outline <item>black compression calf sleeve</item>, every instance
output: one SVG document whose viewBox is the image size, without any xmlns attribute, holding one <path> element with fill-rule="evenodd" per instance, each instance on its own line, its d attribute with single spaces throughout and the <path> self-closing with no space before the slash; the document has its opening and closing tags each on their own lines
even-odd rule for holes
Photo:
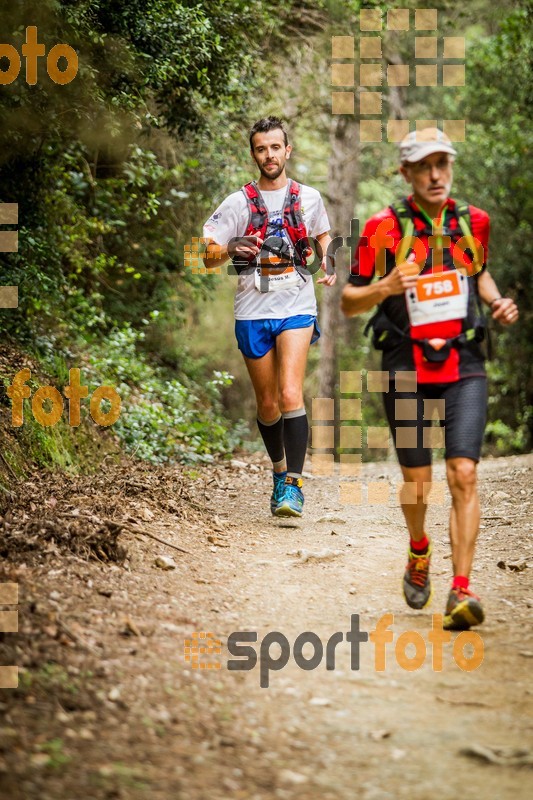
<svg viewBox="0 0 533 800">
<path fill-rule="evenodd" d="M 284 460 L 284 421 L 282 415 L 275 422 L 265 423 L 257 417 L 257 424 L 267 451 L 274 465 Z"/>
<path fill-rule="evenodd" d="M 298 478 L 302 473 L 307 449 L 309 425 L 306 413 L 304 408 L 287 412 L 283 414 L 284 426 L 283 431 L 285 450 L 287 461 L 287 474 Z"/>
</svg>

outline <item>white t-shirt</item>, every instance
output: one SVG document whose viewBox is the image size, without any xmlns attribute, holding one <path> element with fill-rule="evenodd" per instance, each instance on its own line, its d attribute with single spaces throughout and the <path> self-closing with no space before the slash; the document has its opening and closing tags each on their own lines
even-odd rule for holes
<svg viewBox="0 0 533 800">
<path fill-rule="evenodd" d="M 264 319 L 278 319 L 303 314 L 316 315 L 317 309 L 312 274 L 299 275 L 296 284 L 278 291 L 262 292 L 257 289 L 254 270 L 246 270 L 237 277 L 237 287 L 234 304 L 235 320 Z M 227 245 L 231 239 L 245 235 L 249 220 L 249 210 L 244 191 L 240 190 L 228 196 L 203 226 L 203 236 L 212 240 L 221 245 Z M 315 188 L 300 184 L 301 213 L 308 235 L 315 238 L 330 230 L 330 225 L 321 195 Z M 266 236 L 281 236 L 289 241 L 286 231 L 279 228 L 283 220 L 284 203 L 287 191 L 286 187 L 272 191 L 261 191 L 269 214 L 269 221 Z"/>
</svg>

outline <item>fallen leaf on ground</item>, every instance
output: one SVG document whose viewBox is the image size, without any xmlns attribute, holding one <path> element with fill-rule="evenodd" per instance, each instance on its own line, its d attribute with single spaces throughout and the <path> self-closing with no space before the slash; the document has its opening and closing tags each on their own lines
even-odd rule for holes
<svg viewBox="0 0 533 800">
<path fill-rule="evenodd" d="M 125 631 L 128 635 L 131 634 L 140 638 L 141 634 L 140 630 L 135 622 L 128 617 L 125 621 Z"/>
<path fill-rule="evenodd" d="M 369 732 L 369 737 L 375 741 L 379 741 L 383 739 L 391 737 L 391 731 L 384 729 L 380 729 L 373 731 Z"/>
<path fill-rule="evenodd" d="M 169 570 L 176 569 L 177 565 L 171 557 L 167 556 L 158 556 L 155 560 L 155 566 L 161 569 L 165 570 Z"/>
<path fill-rule="evenodd" d="M 479 759 L 500 766 L 533 766 L 533 754 L 529 750 L 517 748 L 492 746 L 488 746 L 475 743 L 465 748 L 462 748 L 459 753 L 466 756 Z"/>
<path fill-rule="evenodd" d="M 298 784 L 302 784 L 308 781 L 308 777 L 300 773 L 298 773 L 288 769 L 283 769 L 279 774 L 279 778 L 280 782 L 285 783 Z"/>
<path fill-rule="evenodd" d="M 456 697 L 452 697 L 448 698 L 440 695 L 436 695 L 436 700 L 452 705 L 463 706 L 472 706 L 492 708 L 493 706 L 490 704 L 482 701 L 472 700 L 464 700 L 460 698 Z"/>
<path fill-rule="evenodd" d="M 327 698 L 319 697 L 312 697 L 309 701 L 309 705 L 321 707 L 329 706 L 331 705 L 331 701 Z"/>
<path fill-rule="evenodd" d="M 296 554 L 300 558 L 294 563 L 299 564 L 303 564 L 311 561 L 314 562 L 320 562 L 330 561 L 343 554 L 341 550 L 330 550 L 326 549 L 321 551 L 316 551 L 314 552 L 303 549 L 297 551 Z"/>
<path fill-rule="evenodd" d="M 230 547 L 230 545 L 224 542 L 212 535 L 208 535 L 207 540 L 214 545 L 218 547 Z"/>
<path fill-rule="evenodd" d="M 526 560 L 515 560 L 517 561 L 507 562 L 507 568 L 512 571 L 520 572 L 526 569 L 528 565 Z"/>
</svg>

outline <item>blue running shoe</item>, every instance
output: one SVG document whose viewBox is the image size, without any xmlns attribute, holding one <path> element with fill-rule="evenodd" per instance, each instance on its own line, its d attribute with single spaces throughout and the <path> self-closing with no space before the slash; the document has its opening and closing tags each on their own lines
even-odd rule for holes
<svg viewBox="0 0 533 800">
<path fill-rule="evenodd" d="M 282 499 L 284 494 L 285 484 L 285 479 L 288 472 L 284 471 L 279 473 L 273 472 L 273 490 L 270 502 L 270 506 L 272 514 L 275 514 L 275 509 Z"/>
<path fill-rule="evenodd" d="M 300 478 L 296 478 L 288 476 L 285 480 L 283 495 L 280 501 L 274 511 L 275 515 L 281 517 L 293 517 L 291 516 L 301 517 L 303 512 L 304 498 L 301 488 L 304 481 Z"/>
</svg>

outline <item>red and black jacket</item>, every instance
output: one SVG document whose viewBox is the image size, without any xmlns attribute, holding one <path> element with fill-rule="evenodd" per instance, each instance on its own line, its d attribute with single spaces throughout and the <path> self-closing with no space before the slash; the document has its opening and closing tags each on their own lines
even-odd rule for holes
<svg viewBox="0 0 533 800">
<path fill-rule="evenodd" d="M 477 272 L 468 276 L 469 286 L 467 318 L 411 327 L 404 295 L 391 296 L 381 304 L 380 309 L 395 329 L 404 335 L 390 336 L 391 345 L 383 350 L 383 370 L 416 370 L 419 383 L 449 383 L 468 376 L 485 374 L 483 353 L 478 341 L 466 337 L 465 332 L 473 330 L 480 324 L 480 307 L 476 280 L 486 267 L 490 221 L 487 213 L 473 206 L 468 206 L 469 224 L 472 235 L 482 246 L 482 259 Z M 401 223 L 392 206 L 370 218 L 365 226 L 352 263 L 349 281 L 353 286 L 363 286 L 371 283 L 376 273 L 376 260 L 382 264 L 380 279 L 391 272 L 395 265 L 395 253 L 403 236 Z M 460 205 L 450 197 L 442 214 L 442 235 L 450 238 L 450 245 L 442 248 L 442 266 L 437 269 L 444 272 L 455 269 L 454 258 L 468 269 L 474 258 L 468 249 L 464 252 L 455 246 L 464 235 L 458 216 Z M 434 232 L 410 196 L 402 201 L 414 224 L 414 234 L 426 250 L 426 260 L 420 274 L 431 273 L 433 266 L 433 256 L 429 241 Z M 427 360 L 423 348 L 414 342 L 433 339 L 441 338 L 461 345 L 451 347 L 446 358 L 436 363 Z M 378 226 L 385 220 L 390 220 L 387 240 L 379 236 Z M 386 241 L 386 246 L 381 246 L 380 240 Z"/>
</svg>

